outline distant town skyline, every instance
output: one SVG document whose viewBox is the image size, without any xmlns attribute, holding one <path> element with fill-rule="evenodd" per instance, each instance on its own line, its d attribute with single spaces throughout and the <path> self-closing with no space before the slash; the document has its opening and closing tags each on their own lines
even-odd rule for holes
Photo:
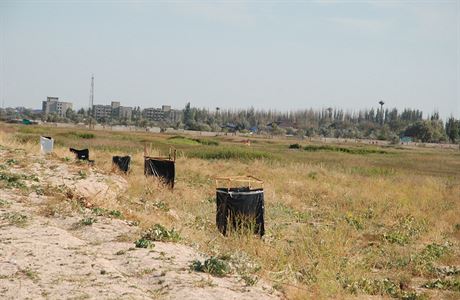
<svg viewBox="0 0 460 300">
<path fill-rule="evenodd" d="M 189 101 L 194 107 L 232 109 L 250 108 L 283 111 L 332 107 L 352 111 L 379 107 L 378 101 L 385 101 L 384 107 L 421 109 L 426 117 L 437 110 L 444 119 L 451 115 L 460 119 L 460 1 L 314 1 L 262 2 L 250 1 L 130 2 L 40 1 L 7 1 L 0 2 L 0 105 L 7 107 L 24 106 L 38 109 L 49 95 L 72 103 L 75 110 L 89 105 L 91 74 L 95 76 L 94 104 L 106 105 L 118 100 L 127 106 L 158 107 L 165 104 L 181 110 Z"/>
</svg>

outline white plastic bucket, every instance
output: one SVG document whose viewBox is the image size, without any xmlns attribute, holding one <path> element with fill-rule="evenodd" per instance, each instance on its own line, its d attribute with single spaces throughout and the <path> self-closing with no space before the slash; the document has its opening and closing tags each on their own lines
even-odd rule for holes
<svg viewBox="0 0 460 300">
<path fill-rule="evenodd" d="M 41 136 L 40 139 L 40 143 L 41 151 L 43 154 L 47 154 L 53 152 L 54 140 L 53 138 Z"/>
</svg>

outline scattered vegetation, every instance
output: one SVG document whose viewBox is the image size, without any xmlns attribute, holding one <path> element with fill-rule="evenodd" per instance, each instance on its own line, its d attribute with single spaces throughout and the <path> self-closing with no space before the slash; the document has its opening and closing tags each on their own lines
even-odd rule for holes
<svg viewBox="0 0 460 300">
<path fill-rule="evenodd" d="M 457 292 L 460 292 L 460 279 L 456 278 L 458 279 L 436 279 L 436 280 L 425 283 L 422 287 L 430 289 L 436 289 L 449 290 Z"/>
<path fill-rule="evenodd" d="M 22 180 L 20 179 L 24 178 L 20 175 L 7 172 L 0 172 L 0 187 L 13 188 L 25 188 L 26 186 Z"/>
<path fill-rule="evenodd" d="M 79 170 L 78 173 L 78 177 L 79 179 L 83 179 L 87 178 L 88 175 L 87 174 L 84 170 Z"/>
<path fill-rule="evenodd" d="M 458 298 L 458 291 L 450 288 L 435 288 L 437 279 L 443 287 L 457 280 L 459 251 L 460 177 L 458 166 L 459 151 L 446 149 L 383 147 L 327 144 L 328 149 L 286 151 L 292 142 L 275 138 L 254 138 L 257 142 L 248 147 L 230 138 L 219 137 L 220 145 L 211 147 L 203 144 L 180 144 L 179 148 L 186 155 L 179 155 L 176 164 L 177 183 L 173 192 L 149 186 L 144 179 L 142 161 L 143 140 L 149 140 L 161 153 L 166 153 L 171 143 L 167 136 L 148 133 L 116 133 L 107 131 L 91 140 L 91 155 L 95 160 L 95 168 L 109 172 L 111 168 L 110 155 L 138 150 L 133 156 L 132 173 L 126 177 L 128 189 L 115 200 L 88 199 L 94 206 L 93 215 L 111 216 L 109 208 L 121 210 L 132 224 L 138 224 L 146 232 L 155 227 L 154 223 L 163 224 L 160 233 L 141 235 L 135 247 L 153 247 L 154 240 L 179 241 L 194 245 L 207 255 L 222 261 L 229 266 L 228 271 L 239 275 L 247 285 L 255 284 L 261 277 L 291 298 L 344 298 L 357 294 L 362 294 L 405 299 L 422 299 L 435 293 L 440 298 Z M 256 236 L 235 234 L 224 237 L 215 229 L 215 184 L 212 178 L 217 175 L 253 175 L 264 180 L 265 196 L 265 224 L 266 234 L 262 240 Z M 43 192 L 49 199 L 43 204 L 43 214 L 50 216 L 74 215 L 78 212 L 88 213 L 86 202 L 71 190 L 44 187 Z M 63 135 L 56 143 L 56 160 L 69 155 L 67 143 L 80 147 L 88 142 Z M 13 155 L 7 154 L 2 160 L 0 171 L 9 175 L 13 168 L 22 168 L 23 159 L 16 165 L 6 165 L 6 160 L 25 153 L 19 151 Z M 38 127 L 28 134 L 27 139 L 36 143 L 41 129 Z M 224 273 L 219 271 L 218 263 L 207 262 L 207 272 Z M 199 261 L 191 269 L 205 272 L 205 261 Z M 46 128 L 50 135 L 69 131 L 57 128 Z M 180 238 L 175 238 L 169 228 L 180 228 Z M 13 128 L 11 138 L 25 134 Z M 6 188 L 7 180 L 0 179 L 0 189 Z M 30 147 L 31 144 L 21 144 L 15 139 L 18 144 L 13 147 Z M 244 253 L 244 260 L 233 256 L 239 252 Z M 133 241 L 138 237 L 130 235 L 122 239 Z M 18 181 L 28 186 L 27 180 L 19 176 Z"/>
<path fill-rule="evenodd" d="M 169 205 L 163 201 L 153 201 L 151 205 L 156 208 L 162 211 L 169 211 Z"/>
<path fill-rule="evenodd" d="M 355 281 L 345 281 L 343 287 L 348 291 L 353 294 L 364 293 L 370 295 L 390 296 L 395 298 L 406 299 L 426 299 L 425 295 L 419 295 L 415 292 L 411 291 L 405 291 L 400 288 L 405 286 L 403 282 L 395 282 L 388 278 L 380 279 L 371 279 L 363 278 Z"/>
<path fill-rule="evenodd" d="M 2 199 L 0 199 L 0 208 L 7 207 L 9 207 L 11 204 L 9 201 Z"/>
<path fill-rule="evenodd" d="M 25 268 L 27 269 L 22 269 L 17 272 L 24 275 L 28 278 L 34 282 L 37 282 L 39 278 L 37 272 L 29 268 Z"/>
<path fill-rule="evenodd" d="M 201 263 L 201 261 L 197 260 L 192 261 L 190 265 L 190 269 L 197 272 L 203 272 L 208 273 L 215 276 L 224 276 L 230 272 L 230 267 L 228 263 L 224 260 L 220 259 L 216 257 L 210 257 L 203 262 L 205 263 Z"/>
<path fill-rule="evenodd" d="M 391 243 L 396 243 L 400 245 L 405 245 L 414 237 L 418 236 L 424 228 L 424 222 L 417 221 L 413 216 L 407 215 L 399 220 L 399 222 L 395 225 L 387 232 L 383 234 L 383 238 L 387 241 Z"/>
<path fill-rule="evenodd" d="M 91 217 L 87 217 L 82 219 L 81 220 L 74 224 L 73 228 L 76 229 L 77 229 L 84 226 L 90 226 L 97 222 L 97 219 Z"/>
<path fill-rule="evenodd" d="M 1 216 L 1 219 L 8 222 L 8 224 L 13 225 L 19 227 L 24 227 L 28 224 L 28 220 L 29 220 L 28 216 L 23 214 L 19 212 L 10 212 Z"/>
<path fill-rule="evenodd" d="M 176 242 L 180 241 L 181 238 L 178 232 L 174 230 L 174 228 L 170 230 L 167 229 L 163 226 L 159 224 L 155 224 L 150 228 L 143 233 L 142 238 L 151 241 L 163 241 Z"/>
<path fill-rule="evenodd" d="M 96 207 L 92 209 L 92 212 L 97 216 L 103 216 L 117 218 L 123 218 L 123 214 L 118 210 L 111 210 L 103 208 L 97 207 Z"/>
</svg>

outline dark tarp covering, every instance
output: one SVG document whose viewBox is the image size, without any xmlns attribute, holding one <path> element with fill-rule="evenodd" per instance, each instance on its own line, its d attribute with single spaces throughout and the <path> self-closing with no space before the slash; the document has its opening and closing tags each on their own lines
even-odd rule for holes
<svg viewBox="0 0 460 300">
<path fill-rule="evenodd" d="M 122 172 L 126 173 L 129 171 L 131 158 L 130 156 L 113 156 L 112 160 L 113 164 L 117 166 Z"/>
<path fill-rule="evenodd" d="M 165 184 L 169 185 L 172 189 L 174 187 L 175 173 L 175 162 L 171 160 L 166 160 L 149 158 L 145 158 L 144 171 L 145 176 L 154 176 L 159 177 L 163 180 Z"/>
<path fill-rule="evenodd" d="M 243 187 L 239 188 L 216 188 L 216 200 L 217 205 L 216 220 L 217 226 L 220 232 L 226 235 L 227 231 L 227 225 L 229 222 L 234 229 L 240 229 L 243 227 L 253 227 L 254 233 L 263 236 L 265 232 L 264 225 L 264 194 L 262 188 L 256 189 L 251 189 L 248 187 Z"/>
<path fill-rule="evenodd" d="M 77 158 L 83 160 L 89 160 L 89 150 L 87 149 L 79 150 L 72 148 L 69 149 L 69 150 L 74 153 L 75 153 Z"/>
</svg>

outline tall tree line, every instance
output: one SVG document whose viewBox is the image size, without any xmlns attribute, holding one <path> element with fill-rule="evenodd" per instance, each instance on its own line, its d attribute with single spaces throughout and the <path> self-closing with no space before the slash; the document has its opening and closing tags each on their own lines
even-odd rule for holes
<svg viewBox="0 0 460 300">
<path fill-rule="evenodd" d="M 338 108 L 309 109 L 283 112 L 274 110 L 258 110 L 253 108 L 245 109 L 220 109 L 212 110 L 192 107 L 188 102 L 184 110 L 182 126 L 186 129 L 195 130 L 210 130 L 251 131 L 264 134 L 286 134 L 302 136 L 316 136 L 346 138 L 367 138 L 398 141 L 402 137 L 410 137 L 413 141 L 432 142 L 458 142 L 460 138 L 460 121 L 452 117 L 444 124 L 437 112 L 424 118 L 422 110 L 407 108 L 401 111 L 396 108 L 374 108 L 355 111 L 348 111 Z"/>
</svg>

